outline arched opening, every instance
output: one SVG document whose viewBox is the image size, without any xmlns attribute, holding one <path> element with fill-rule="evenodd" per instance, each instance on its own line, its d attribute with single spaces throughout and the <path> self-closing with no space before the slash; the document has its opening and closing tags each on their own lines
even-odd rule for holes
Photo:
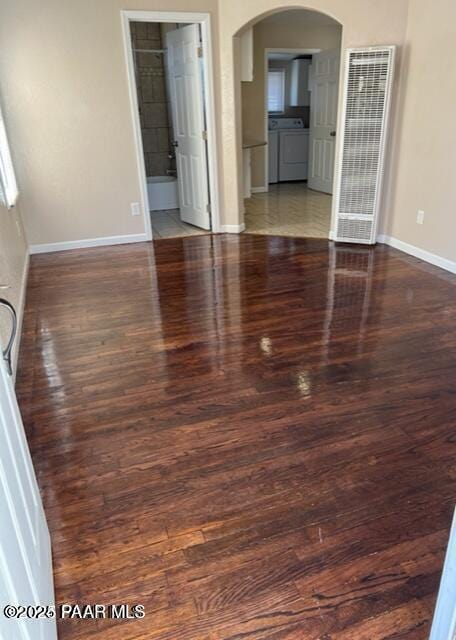
<svg viewBox="0 0 456 640">
<path fill-rule="evenodd" d="M 290 8 L 267 13 L 245 25 L 234 37 L 236 86 L 238 90 L 237 124 L 240 167 L 239 180 L 246 232 L 275 235 L 326 238 L 330 237 L 333 183 L 335 160 L 342 25 L 335 19 L 321 12 L 302 8 Z"/>
</svg>

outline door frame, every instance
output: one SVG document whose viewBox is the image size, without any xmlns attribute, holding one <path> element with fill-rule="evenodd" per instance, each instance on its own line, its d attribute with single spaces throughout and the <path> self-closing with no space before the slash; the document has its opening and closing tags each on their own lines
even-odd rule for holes
<svg viewBox="0 0 456 640">
<path fill-rule="evenodd" d="M 210 13 L 171 11 L 140 11 L 120 10 L 127 75 L 129 97 L 132 120 L 134 141 L 140 190 L 142 212 L 147 240 L 153 240 L 150 214 L 148 203 L 146 173 L 137 95 L 132 42 L 130 32 L 130 22 L 189 23 L 195 23 L 201 25 L 203 57 L 204 107 L 206 116 L 207 136 L 207 167 L 209 187 L 209 195 L 211 211 L 211 231 L 215 233 L 220 232 L 220 206 L 218 174 L 215 97 L 214 77 L 212 47 L 212 32 L 211 17 Z"/>
<path fill-rule="evenodd" d="M 301 55 L 312 55 L 321 52 L 322 48 L 290 48 L 276 47 L 274 48 L 265 48 L 264 53 L 264 130 L 265 140 L 268 141 L 268 135 L 269 131 L 268 124 L 269 117 L 268 110 L 268 55 L 271 53 L 283 53 Z M 254 189 L 253 192 L 269 192 L 269 167 L 267 145 L 264 159 L 265 167 L 264 171 L 265 179 L 265 184 L 261 187 Z"/>
</svg>

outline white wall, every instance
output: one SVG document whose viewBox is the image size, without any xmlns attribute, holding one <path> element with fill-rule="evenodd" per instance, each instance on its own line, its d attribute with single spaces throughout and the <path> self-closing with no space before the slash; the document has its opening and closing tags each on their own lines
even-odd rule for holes
<svg viewBox="0 0 456 640">
<path fill-rule="evenodd" d="M 0 81 L 22 193 L 21 203 L 27 234 L 31 243 L 46 243 L 116 235 L 143 233 L 143 218 L 130 216 L 130 203 L 140 199 L 121 31 L 120 9 L 139 9 L 135 0 L 79 0 L 73 3 L 56 0 L 3 0 L 0 6 L 0 39 L 2 46 Z M 453 114 L 455 101 L 454 36 L 456 4 L 450 0 L 412 0 L 399 0 L 295 0 L 293 6 L 321 11 L 343 24 L 342 47 L 382 44 L 399 44 L 399 61 L 392 108 L 393 128 L 386 179 L 382 230 L 403 240 L 445 256 L 454 256 L 454 174 L 455 137 Z M 221 180 L 222 223 L 236 225 L 242 221 L 241 88 L 236 73 L 237 41 L 232 38 L 267 14 L 286 8 L 281 0 L 174 0 L 171 7 L 165 0 L 143 0 L 140 9 L 210 11 L 213 18 L 218 137 L 221 148 L 219 170 Z M 414 222 L 417 207 L 426 210 L 425 224 L 419 228 Z M 244 111 L 244 116 L 262 124 L 253 106 Z M 402 50 L 405 42 L 405 63 L 402 67 Z"/>
<path fill-rule="evenodd" d="M 4 101 L 9 110 L 10 131 L 19 180 L 22 188 L 22 206 L 28 238 L 31 244 L 49 243 L 110 236 L 136 235 L 144 232 L 143 217 L 131 217 L 130 203 L 140 201 L 140 188 L 137 169 L 121 25 L 121 9 L 178 10 L 207 11 L 212 14 L 217 35 L 217 0 L 174 0 L 172 8 L 167 0 L 144 0 L 139 7 L 135 0 L 39 0 L 3 0 L 0 4 L 0 41 L 3 45 L 0 60 L 0 80 Z"/>
<path fill-rule="evenodd" d="M 401 107 L 392 140 L 393 152 L 398 155 L 386 197 L 386 210 L 383 228 L 385 233 L 401 241 L 450 260 L 456 261 L 456 69 L 455 61 L 456 7 L 454 0 L 435 0 L 432 4 L 427 0 L 413 0 L 410 4 L 405 45 L 404 65 L 401 84 Z M 424 225 L 416 224 L 417 209 L 425 210 Z"/>
</svg>

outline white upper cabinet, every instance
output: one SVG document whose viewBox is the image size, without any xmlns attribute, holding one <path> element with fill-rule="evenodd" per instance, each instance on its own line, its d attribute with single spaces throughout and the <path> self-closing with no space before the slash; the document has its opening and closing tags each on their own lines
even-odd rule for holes
<svg viewBox="0 0 456 640">
<path fill-rule="evenodd" d="M 245 31 L 240 37 L 241 49 L 241 81 L 253 81 L 253 29 L 251 28 Z"/>
<path fill-rule="evenodd" d="M 310 93 L 308 87 L 308 81 L 310 60 L 297 58 L 291 62 L 290 94 L 290 106 L 310 106 Z"/>
</svg>

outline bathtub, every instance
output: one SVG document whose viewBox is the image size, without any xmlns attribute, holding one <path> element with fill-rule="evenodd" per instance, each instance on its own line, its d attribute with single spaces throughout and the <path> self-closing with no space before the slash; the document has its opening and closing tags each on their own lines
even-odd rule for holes
<svg viewBox="0 0 456 640">
<path fill-rule="evenodd" d="M 179 208 L 177 177 L 173 176 L 154 176 L 147 178 L 147 186 L 149 206 L 149 211 L 155 211 Z"/>
</svg>

